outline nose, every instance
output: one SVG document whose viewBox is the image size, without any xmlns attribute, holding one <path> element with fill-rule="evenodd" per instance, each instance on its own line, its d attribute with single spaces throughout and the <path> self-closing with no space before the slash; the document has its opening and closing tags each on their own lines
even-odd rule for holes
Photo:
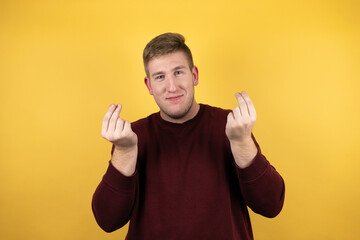
<svg viewBox="0 0 360 240">
<path fill-rule="evenodd" d="M 175 77 L 169 77 L 168 80 L 168 87 L 167 87 L 169 92 L 175 92 L 177 89 L 177 84 L 175 79 L 173 78 Z"/>
</svg>

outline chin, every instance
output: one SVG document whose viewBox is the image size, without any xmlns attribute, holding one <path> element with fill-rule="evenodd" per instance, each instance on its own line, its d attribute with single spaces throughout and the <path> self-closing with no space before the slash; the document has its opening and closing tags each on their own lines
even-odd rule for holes
<svg viewBox="0 0 360 240">
<path fill-rule="evenodd" d="M 186 109 L 188 108 L 184 108 L 182 109 L 173 110 L 169 109 L 161 109 L 163 110 L 161 111 L 169 117 L 173 119 L 180 119 L 186 116 L 188 113 L 190 109 L 191 108 Z"/>
<path fill-rule="evenodd" d="M 187 111 L 171 112 L 167 112 L 163 111 L 165 114 L 174 119 L 180 119 L 184 117 L 185 115 L 186 117 Z"/>
<path fill-rule="evenodd" d="M 183 102 L 176 105 L 164 107 L 160 107 L 159 103 L 158 105 L 163 113 L 169 117 L 177 120 L 186 117 L 187 115 L 190 111 L 192 107 L 193 102 L 189 102 L 185 103 Z"/>
</svg>

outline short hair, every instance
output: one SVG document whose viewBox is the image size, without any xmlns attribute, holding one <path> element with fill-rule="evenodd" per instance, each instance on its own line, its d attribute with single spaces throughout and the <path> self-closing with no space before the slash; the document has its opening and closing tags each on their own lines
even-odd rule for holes
<svg viewBox="0 0 360 240">
<path fill-rule="evenodd" d="M 192 56 L 191 52 L 189 48 L 185 43 L 185 39 L 183 35 L 176 33 L 164 33 L 152 39 L 146 46 L 143 52 L 143 59 L 145 71 L 147 76 L 149 77 L 148 64 L 152 59 L 161 56 L 169 54 L 178 51 L 182 51 L 187 58 L 190 69 L 192 69 L 194 65 Z"/>
</svg>

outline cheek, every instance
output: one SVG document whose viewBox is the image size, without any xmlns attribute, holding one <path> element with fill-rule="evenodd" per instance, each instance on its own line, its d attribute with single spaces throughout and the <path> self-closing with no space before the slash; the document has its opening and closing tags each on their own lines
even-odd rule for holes
<svg viewBox="0 0 360 240">
<path fill-rule="evenodd" d="M 152 88 L 153 93 L 154 95 L 157 94 L 157 95 L 160 94 L 165 91 L 165 88 L 163 84 L 154 84 Z"/>
<path fill-rule="evenodd" d="M 182 85 L 183 88 L 189 90 L 187 91 L 192 91 L 192 90 L 194 87 L 194 83 L 191 79 L 191 81 L 185 81 L 187 82 Z"/>
</svg>

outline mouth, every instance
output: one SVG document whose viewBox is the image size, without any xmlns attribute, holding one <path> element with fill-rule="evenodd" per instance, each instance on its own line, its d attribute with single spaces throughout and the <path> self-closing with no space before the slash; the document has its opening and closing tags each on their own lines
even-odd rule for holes
<svg viewBox="0 0 360 240">
<path fill-rule="evenodd" d="M 179 100 L 184 96 L 182 95 L 179 95 L 175 96 L 167 97 L 166 100 L 174 102 Z"/>
</svg>

